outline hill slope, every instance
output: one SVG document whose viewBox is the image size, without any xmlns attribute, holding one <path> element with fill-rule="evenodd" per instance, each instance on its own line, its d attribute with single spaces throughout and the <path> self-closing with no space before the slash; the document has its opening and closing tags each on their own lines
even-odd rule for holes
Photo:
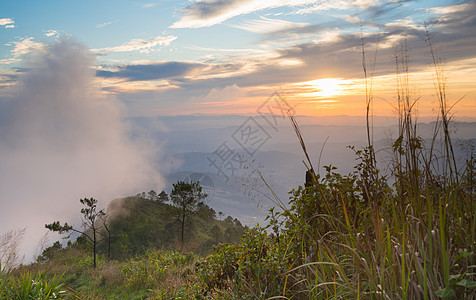
<svg viewBox="0 0 476 300">
<path fill-rule="evenodd" d="M 180 225 L 177 208 L 169 204 L 151 200 L 138 196 L 113 200 L 108 207 L 108 215 L 110 220 L 111 236 L 111 257 L 115 259 L 123 259 L 143 253 L 149 248 L 170 249 L 180 249 Z M 192 250 L 197 252 L 206 253 L 212 250 L 213 246 L 221 242 L 232 243 L 238 242 L 242 235 L 245 228 L 238 219 L 228 216 L 222 221 L 218 219 L 215 210 L 204 204 L 199 206 L 198 211 L 188 217 L 185 225 L 184 246 L 185 250 Z M 107 253 L 107 242 L 100 244 L 100 251 Z"/>
</svg>

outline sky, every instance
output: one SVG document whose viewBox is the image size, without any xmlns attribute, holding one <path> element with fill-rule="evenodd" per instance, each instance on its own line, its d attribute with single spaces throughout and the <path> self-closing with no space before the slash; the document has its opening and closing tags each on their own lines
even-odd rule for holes
<svg viewBox="0 0 476 300">
<path fill-rule="evenodd" d="M 126 116 L 156 116 L 198 114 L 255 114 L 257 109 L 274 91 L 280 91 L 298 114 L 312 116 L 365 115 L 365 85 L 362 58 L 364 48 L 367 71 L 367 86 L 374 97 L 372 110 L 375 115 L 393 115 L 396 101 L 396 56 L 408 60 L 409 93 L 413 99 L 418 99 L 419 115 L 426 116 L 434 114 L 437 101 L 435 94 L 435 74 L 431 49 L 445 75 L 449 102 L 456 116 L 476 118 L 476 35 L 476 3 L 472 1 L 437 0 L 427 1 L 393 0 L 351 0 L 347 1 L 325 0 L 240 0 L 138 1 L 134 0 L 74 1 L 55 0 L 43 1 L 24 1 L 2 0 L 0 4 L 0 97 L 10 97 L 26 72 L 31 69 L 32 56 L 49 50 L 52 44 L 67 40 L 84 45 L 91 52 L 94 77 L 91 83 L 101 95 L 113 97 L 122 105 Z"/>
</svg>

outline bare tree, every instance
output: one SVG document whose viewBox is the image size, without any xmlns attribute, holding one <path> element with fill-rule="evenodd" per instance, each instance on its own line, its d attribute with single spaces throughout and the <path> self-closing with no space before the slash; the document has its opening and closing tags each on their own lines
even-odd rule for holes
<svg viewBox="0 0 476 300">
<path fill-rule="evenodd" d="M 0 236 L 0 271 L 3 272 L 8 273 L 19 265 L 20 265 L 24 258 L 24 256 L 19 255 L 19 249 L 20 243 L 26 231 L 26 227 L 22 229 L 12 230 L 8 231 Z"/>
<path fill-rule="evenodd" d="M 34 256 L 34 258 L 38 260 L 39 257 L 47 247 L 46 245 L 49 243 L 49 231 L 47 231 L 42 237 L 39 242 L 36 250 Z"/>
</svg>

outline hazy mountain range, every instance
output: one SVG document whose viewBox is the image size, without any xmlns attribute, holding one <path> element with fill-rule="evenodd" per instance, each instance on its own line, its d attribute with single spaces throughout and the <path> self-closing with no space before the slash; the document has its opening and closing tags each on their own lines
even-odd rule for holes
<svg viewBox="0 0 476 300">
<path fill-rule="evenodd" d="M 229 116 L 189 115 L 131 119 L 137 133 L 152 139 L 159 145 L 162 156 L 157 162 L 157 168 L 166 177 L 168 189 L 178 180 L 200 180 L 210 195 L 207 203 L 215 209 L 239 218 L 245 225 L 250 225 L 255 221 L 261 221 L 268 208 L 273 205 L 275 200 L 270 188 L 282 202 L 287 203 L 289 197 L 288 192 L 304 183 L 307 168 L 304 164 L 305 157 L 289 119 L 280 117 L 235 115 Z M 322 173 L 324 166 L 331 164 L 343 173 L 350 173 L 357 161 L 354 152 L 347 147 L 351 145 L 359 149 L 367 144 L 366 127 L 365 119 L 361 117 L 338 116 L 333 118 L 296 116 L 312 162 L 315 169 Z M 372 134 L 374 145 L 383 162 L 388 161 L 388 150 L 398 135 L 395 118 L 390 117 L 374 117 Z M 451 127 L 456 151 L 459 160 L 464 160 L 473 152 L 476 144 L 476 122 L 453 122 Z M 435 123 L 430 119 L 424 119 L 429 123 L 419 123 L 418 128 L 421 136 L 428 142 L 433 134 Z M 254 146 L 244 140 L 242 134 L 256 133 Z M 216 164 L 228 155 L 228 165 L 222 165 L 220 170 Z M 233 156 L 237 157 L 234 169 L 229 161 Z"/>
</svg>

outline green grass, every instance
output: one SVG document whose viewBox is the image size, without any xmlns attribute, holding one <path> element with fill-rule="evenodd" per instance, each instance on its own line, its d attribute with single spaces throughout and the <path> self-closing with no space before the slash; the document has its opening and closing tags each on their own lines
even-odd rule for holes
<svg viewBox="0 0 476 300">
<path fill-rule="evenodd" d="M 62 299 L 65 293 L 65 291 L 61 282 L 61 276 L 52 276 L 51 278 L 47 278 L 39 272 L 35 275 L 29 272 L 24 272 L 20 276 L 16 277 L 5 274 L 0 274 L 0 299 L 9 299 L 13 300 L 34 299 L 42 300 L 53 299 Z"/>
</svg>

